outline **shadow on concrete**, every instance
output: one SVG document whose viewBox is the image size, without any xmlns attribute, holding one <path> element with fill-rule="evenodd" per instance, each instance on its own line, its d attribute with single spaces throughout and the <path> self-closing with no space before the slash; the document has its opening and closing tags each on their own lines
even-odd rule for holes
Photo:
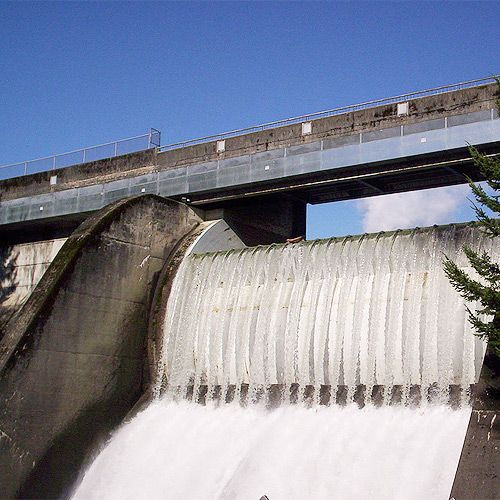
<svg viewBox="0 0 500 500">
<path fill-rule="evenodd" d="M 16 498 L 23 499 L 69 499 L 78 481 L 99 451 L 111 437 L 112 432 L 116 430 L 139 398 L 142 392 L 139 388 L 137 393 L 130 396 L 130 401 L 123 401 L 123 397 L 114 392 L 107 398 L 85 408 L 79 414 L 56 438 L 48 447 L 45 453 L 37 462 L 35 466 L 16 493 Z M 121 368 L 117 366 L 115 370 L 115 377 L 119 376 Z M 123 345 L 121 351 L 126 350 Z M 121 403 L 116 403 L 121 399 Z"/>
<path fill-rule="evenodd" d="M 123 407 L 117 408 L 112 407 L 106 402 L 102 402 L 86 409 L 63 431 L 51 445 L 24 482 L 16 494 L 17 498 L 43 499 L 54 498 L 69 498 L 74 484 L 90 453 L 94 450 L 109 437 L 112 430 L 120 424 L 128 409 Z"/>
<path fill-rule="evenodd" d="M 9 297 L 15 291 L 16 265 L 17 256 L 14 252 L 12 246 L 6 246 L 4 247 L 0 247 L 0 340 L 3 336 L 4 326 L 13 314 L 14 310 L 4 305 L 4 304 Z"/>
</svg>

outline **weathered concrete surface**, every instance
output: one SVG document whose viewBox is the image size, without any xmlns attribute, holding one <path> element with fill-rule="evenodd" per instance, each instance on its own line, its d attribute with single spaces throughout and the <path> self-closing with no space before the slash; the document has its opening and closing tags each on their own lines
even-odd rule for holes
<svg viewBox="0 0 500 500">
<path fill-rule="evenodd" d="M 491 106 L 496 85 L 492 84 L 469 89 L 440 94 L 410 101 L 408 116 L 397 116 L 397 104 L 390 104 L 347 113 L 330 117 L 313 120 L 312 134 L 303 136 L 301 123 L 262 131 L 226 139 L 224 153 L 216 153 L 216 141 L 165 152 L 158 155 L 158 165 L 171 167 L 191 164 L 196 162 L 230 158 L 244 154 L 251 154 L 289 146 L 310 143 L 324 138 L 344 136 L 355 133 L 370 131 L 439 118 L 443 116 L 460 114 L 487 109 Z"/>
<path fill-rule="evenodd" d="M 54 172 L 46 172 L 0 181 L 0 198 L 5 201 L 18 198 L 129 178 L 136 176 L 204 162 L 234 158 L 241 155 L 258 153 L 284 147 L 297 146 L 326 138 L 335 138 L 361 132 L 368 132 L 392 127 L 489 109 L 494 105 L 496 85 L 491 84 L 437 95 L 409 101 L 409 116 L 398 116 L 396 103 L 314 120 L 311 134 L 302 136 L 301 123 L 228 138 L 225 144 L 225 152 L 217 153 L 215 141 L 158 153 L 154 149 L 122 156 L 69 167 L 57 170 L 57 184 L 51 186 L 50 179 Z"/>
<path fill-rule="evenodd" d="M 195 254 L 238 249 L 242 249 L 247 246 L 230 227 L 224 220 L 209 221 L 209 230 L 205 231 L 195 242 L 190 252 Z"/>
<path fill-rule="evenodd" d="M 15 319 L 9 322 L 0 346 L 0 497 L 50 498 L 63 496 L 79 471 L 86 453 L 118 424 L 140 396 L 147 374 L 145 355 L 149 299 L 157 273 L 180 240 L 200 223 L 200 219 L 186 206 L 154 196 L 147 195 L 116 202 L 91 217 L 70 236 Z"/>
<path fill-rule="evenodd" d="M 0 247 L 0 340 L 3 335 L 3 328 L 12 315 L 21 307 L 37 284 L 64 243 L 67 238 L 59 238 L 50 240 L 4 246 Z"/>
<path fill-rule="evenodd" d="M 473 408 L 464 443 L 450 498 L 457 500 L 488 499 L 500 499 L 500 360 L 492 353 L 487 350 L 479 381 L 474 388 Z"/>
<path fill-rule="evenodd" d="M 103 179 L 114 180 L 120 175 L 124 175 L 128 172 L 141 172 L 141 168 L 148 172 L 156 163 L 156 150 L 150 149 L 143 151 L 68 167 L 57 170 L 57 185 L 50 185 L 50 178 L 55 172 L 43 172 L 21 177 L 0 181 L 0 199 L 4 200 L 11 199 L 12 193 L 17 192 L 25 192 L 26 194 L 18 196 L 27 196 L 37 193 L 61 190 L 83 185 L 91 185 Z"/>
</svg>

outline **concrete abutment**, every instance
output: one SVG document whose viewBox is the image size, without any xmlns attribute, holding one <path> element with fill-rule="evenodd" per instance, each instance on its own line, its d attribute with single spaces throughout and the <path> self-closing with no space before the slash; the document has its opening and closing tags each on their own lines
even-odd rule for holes
<svg viewBox="0 0 500 500">
<path fill-rule="evenodd" d="M 49 498 L 64 496 L 71 486 L 87 453 L 116 427 L 142 394 L 144 383 L 148 303 L 156 276 L 173 249 L 183 237 L 200 224 L 201 219 L 185 205 L 155 196 L 143 196 L 120 201 L 107 207 L 83 223 L 67 240 L 22 308 L 8 323 L 0 347 L 0 430 L 0 474 L 2 478 L 0 497 Z"/>
</svg>

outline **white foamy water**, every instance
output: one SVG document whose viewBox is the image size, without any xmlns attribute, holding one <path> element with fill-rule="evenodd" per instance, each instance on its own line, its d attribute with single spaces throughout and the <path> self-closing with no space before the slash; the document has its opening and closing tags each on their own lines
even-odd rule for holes
<svg viewBox="0 0 500 500">
<path fill-rule="evenodd" d="M 133 500 L 142 499 L 204 500 L 217 499 L 259 500 L 264 493 L 271 500 L 340 499 L 448 499 L 471 410 L 453 410 L 448 407 L 435 407 L 424 410 L 399 407 L 366 408 L 332 406 L 308 409 L 294 405 L 270 411 L 257 406 L 243 408 L 232 404 L 214 408 L 186 402 L 177 404 L 165 400 L 155 402 L 119 431 L 90 467 L 74 498 L 79 499 Z"/>
<path fill-rule="evenodd" d="M 469 331 L 463 299 L 454 291 L 441 270 L 444 252 L 465 268 L 467 263 L 460 251 L 463 243 L 495 254 L 499 250 L 475 228 L 449 227 L 407 232 L 264 247 L 186 257 L 174 280 L 167 308 L 154 402 L 118 431 L 88 469 L 73 498 L 82 499 L 258 499 L 265 494 L 270 499 L 448 499 L 471 411 L 464 402 L 471 384 L 477 382 L 485 345 Z M 450 391 L 461 396 L 462 408 L 454 409 L 447 405 Z M 272 392 L 280 388 L 277 407 L 269 409 Z M 400 404 L 390 404 L 395 393 Z"/>
<path fill-rule="evenodd" d="M 451 226 L 410 232 L 314 241 L 295 245 L 278 245 L 218 253 L 192 256 L 184 260 L 174 283 L 165 321 L 163 353 L 157 389 L 168 382 L 168 389 L 184 395 L 188 387 L 206 385 L 210 388 L 220 385 L 224 393 L 232 385 L 248 384 L 252 386 L 283 385 L 348 387 L 351 399 L 356 386 L 365 385 L 370 390 L 375 384 L 390 389 L 394 386 L 422 386 L 424 394 L 431 386 L 446 392 L 451 384 L 467 388 L 477 380 L 484 352 L 484 343 L 471 334 L 463 299 L 450 285 L 442 269 L 443 254 L 447 254 L 465 268 L 468 264 L 461 250 L 463 243 L 492 250 L 492 243 L 475 228 Z"/>
</svg>

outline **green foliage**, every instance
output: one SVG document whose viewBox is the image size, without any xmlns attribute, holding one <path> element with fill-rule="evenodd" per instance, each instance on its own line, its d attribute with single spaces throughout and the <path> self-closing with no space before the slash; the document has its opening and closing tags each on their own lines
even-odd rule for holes
<svg viewBox="0 0 500 500">
<path fill-rule="evenodd" d="M 478 311 L 474 312 L 467 307 L 470 322 L 477 335 L 486 340 L 495 354 L 500 358 L 500 265 L 492 260 L 491 256 L 484 252 L 481 254 L 464 245 L 464 251 L 470 264 L 481 279 L 480 281 L 473 279 L 446 256 L 444 260 L 444 270 L 453 287 L 468 301 L 477 301 L 479 305 Z M 469 150 L 475 166 L 479 169 L 487 184 L 494 194 L 490 195 L 480 186 L 475 184 L 469 179 L 469 183 L 475 200 L 473 207 L 477 218 L 485 233 L 492 238 L 500 236 L 500 189 L 500 158 L 482 155 L 475 147 L 470 147 Z M 500 113 L 500 97 L 495 100 L 497 108 Z M 487 214 L 486 209 L 496 214 L 496 217 L 491 217 Z M 499 91 L 496 95 L 500 95 L 500 80 L 496 79 Z"/>
<path fill-rule="evenodd" d="M 500 235 L 500 221 L 495 218 L 488 217 L 483 208 L 484 206 L 494 213 L 500 214 L 500 197 L 498 194 L 489 196 L 482 187 L 469 181 L 476 202 L 473 206 L 477 218 L 485 228 L 488 235 L 492 237 L 496 237 Z M 496 193 L 500 192 L 500 160 L 482 155 L 474 148 L 470 147 L 470 153 L 476 166 L 487 180 L 488 186 Z"/>
<path fill-rule="evenodd" d="M 471 265 L 484 280 L 484 285 L 471 278 L 452 261 L 446 256 L 444 263 L 444 270 L 455 289 L 468 301 L 478 301 L 480 305 L 478 311 L 474 313 L 468 307 L 469 320 L 477 335 L 487 340 L 497 355 L 500 355 L 500 268 L 498 264 L 491 261 L 490 256 L 485 253 L 480 254 L 467 247 L 463 248 Z M 487 314 L 490 320 L 483 321 L 479 316 Z"/>
</svg>

